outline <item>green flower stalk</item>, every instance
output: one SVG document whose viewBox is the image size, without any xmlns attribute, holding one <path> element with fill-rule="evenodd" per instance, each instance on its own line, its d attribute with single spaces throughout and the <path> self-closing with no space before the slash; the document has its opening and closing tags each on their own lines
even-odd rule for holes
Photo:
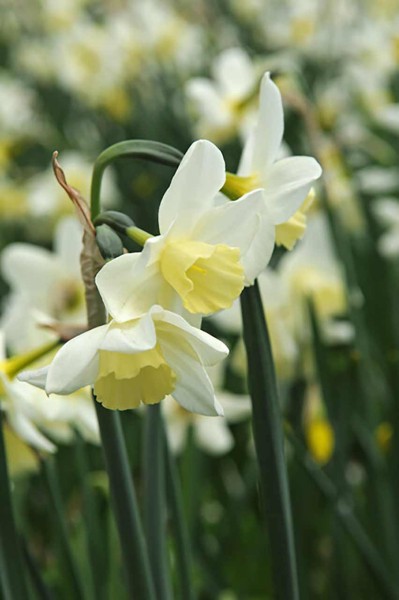
<svg viewBox="0 0 399 600">
<path fill-rule="evenodd" d="M 256 452 L 259 468 L 263 509 L 266 517 L 270 540 L 272 566 L 276 597 L 282 600 L 298 600 L 299 596 L 294 540 L 287 474 L 284 454 L 282 424 L 279 405 L 276 379 L 269 337 L 257 281 L 254 286 L 245 289 L 241 296 L 244 340 L 246 348 L 248 365 L 248 382 L 253 410 L 253 428 Z"/>
</svg>

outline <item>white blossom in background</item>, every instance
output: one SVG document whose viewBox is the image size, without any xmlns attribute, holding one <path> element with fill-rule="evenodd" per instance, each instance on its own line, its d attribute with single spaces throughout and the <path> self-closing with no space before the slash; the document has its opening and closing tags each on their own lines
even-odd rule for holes
<svg viewBox="0 0 399 600">
<path fill-rule="evenodd" d="M 356 171 L 356 179 L 359 189 L 363 192 L 370 195 L 387 195 L 399 191 L 399 174 L 396 167 L 384 167 L 376 165 L 371 165 Z"/>
<path fill-rule="evenodd" d="M 34 451 L 46 454 L 56 452 L 56 443 L 70 443 L 74 438 L 76 430 L 87 442 L 98 444 L 99 440 L 98 424 L 89 389 L 81 390 L 69 398 L 54 396 L 50 399 L 44 391 L 16 379 L 13 374 L 8 372 L 14 358 L 7 360 L 5 353 L 4 335 L 0 331 L 0 409 L 5 413 L 6 427 L 6 445 L 12 472 L 17 474 L 36 469 L 38 458 Z"/>
<path fill-rule="evenodd" d="M 197 135 L 217 142 L 221 142 L 235 134 L 237 131 L 244 135 L 255 114 L 256 89 L 258 84 L 260 73 L 246 52 L 240 48 L 230 48 L 221 53 L 214 61 L 211 68 L 212 78 L 198 77 L 192 78 L 186 85 L 186 93 L 188 100 L 197 116 L 197 121 L 195 128 Z"/>
<path fill-rule="evenodd" d="M 345 315 L 347 308 L 345 285 L 340 265 L 335 256 L 326 219 L 322 213 L 309 215 L 308 229 L 304 238 L 292 252 L 286 253 L 280 261 L 276 270 L 267 269 L 259 275 L 258 281 L 266 316 L 277 374 L 280 381 L 290 380 L 300 367 L 307 367 L 310 333 L 308 317 L 308 300 L 312 299 L 326 341 L 330 343 L 349 343 L 354 337 L 353 325 L 347 320 L 337 321 L 333 318 Z M 242 332 L 241 312 L 238 301 L 230 308 L 211 317 L 223 331 L 238 334 Z M 241 375 L 246 373 L 246 357 L 243 343 L 239 342 L 231 358 L 232 365 Z"/>
<path fill-rule="evenodd" d="M 298 245 L 294 252 L 285 254 L 278 265 L 278 271 L 288 291 L 291 325 L 295 334 L 296 339 L 303 343 L 309 339 L 308 309 L 307 302 L 311 300 L 323 331 L 323 327 L 328 323 L 328 333 L 330 342 L 334 342 L 334 317 L 346 314 L 347 308 L 347 293 L 342 268 L 335 254 L 326 216 L 319 212 L 309 217 L 306 236 Z M 337 322 L 336 329 L 339 341 L 350 341 L 353 337 L 353 327 L 347 328 L 347 340 L 342 340 L 342 328 Z"/>
<path fill-rule="evenodd" d="M 75 217 L 67 217 L 58 224 L 55 234 L 53 251 L 29 243 L 13 243 L 5 248 L 0 256 L 2 276 L 10 287 L 10 292 L 4 303 L 4 311 L 0 321 L 8 345 L 13 353 L 19 353 L 36 347 L 52 339 L 56 340 L 56 335 L 40 325 L 56 322 L 85 326 L 86 320 L 86 311 L 83 284 L 80 271 L 80 254 L 82 247 L 82 229 Z"/>
<path fill-rule="evenodd" d="M 35 91 L 25 83 L 12 76 L 0 69 L 0 173 L 7 168 L 12 160 L 13 150 L 28 139 L 42 139 L 49 136 L 50 129 L 44 118 L 38 114 L 37 100 Z"/>
<path fill-rule="evenodd" d="M 158 306 L 154 306 L 143 317 L 120 323 L 113 321 L 80 334 L 62 346 L 49 366 L 20 374 L 19 378 L 45 390 L 47 394 L 68 395 L 88 385 L 92 385 L 98 401 L 106 407 L 115 410 L 137 408 L 142 404 L 156 404 L 170 394 L 184 409 L 205 415 L 214 416 L 223 414 L 223 409 L 215 396 L 213 386 L 204 367 L 215 365 L 228 354 L 228 349 L 222 342 L 189 324 L 181 317 Z"/>
<path fill-rule="evenodd" d="M 229 423 L 236 423 L 249 419 L 251 412 L 251 405 L 249 396 L 230 393 L 222 389 L 223 366 L 220 364 L 212 368 L 207 369 L 216 391 L 217 397 L 224 410 L 224 417 L 217 419 L 211 419 L 185 410 L 168 396 L 162 403 L 162 407 L 169 444 L 173 452 L 179 453 L 184 450 L 190 428 L 192 428 L 194 442 L 204 451 L 213 455 L 220 455 L 228 453 L 234 445 L 234 439 L 229 427 Z"/>
<path fill-rule="evenodd" d="M 384 197 L 374 202 L 372 208 L 374 214 L 380 223 L 386 230 L 380 237 L 378 241 L 378 249 L 381 255 L 387 258 L 394 258 L 399 256 L 399 200 L 393 197 Z"/>
<path fill-rule="evenodd" d="M 273 354 L 274 363 L 279 380 L 287 380 L 293 376 L 297 367 L 299 348 L 291 323 L 291 310 L 289 292 L 286 283 L 282 278 L 279 272 L 268 268 L 259 275 L 258 282 L 266 317 Z M 222 311 L 211 317 L 224 332 L 242 335 L 242 320 L 239 300 L 230 309 Z M 242 374 L 246 373 L 246 358 L 244 345 L 241 339 L 232 353 L 231 364 L 236 371 Z"/>
<path fill-rule="evenodd" d="M 35 175 L 28 180 L 26 185 L 28 210 L 31 216 L 39 219 L 56 220 L 63 216 L 73 214 L 74 208 L 64 189 L 56 181 L 51 164 L 46 171 Z M 64 152 L 59 156 L 63 169 L 68 175 L 68 184 L 79 191 L 83 198 L 89 199 L 92 170 L 93 166 L 92 161 L 82 154 L 77 152 Z M 113 175 L 112 170 L 107 169 L 103 179 L 102 192 L 102 201 L 105 208 L 111 208 L 118 204 L 119 195 Z"/>
</svg>

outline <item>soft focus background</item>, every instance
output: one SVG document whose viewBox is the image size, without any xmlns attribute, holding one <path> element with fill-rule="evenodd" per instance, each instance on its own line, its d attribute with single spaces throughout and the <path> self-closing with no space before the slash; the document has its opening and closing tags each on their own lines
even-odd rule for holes
<svg viewBox="0 0 399 600">
<path fill-rule="evenodd" d="M 0 7 L 0 171 L 1 328 L 3 344 L 9 355 L 19 354 L 55 338 L 54 322 L 84 327 L 85 319 L 82 285 L 79 280 L 80 231 L 70 201 L 54 179 L 50 160 L 55 149 L 70 184 L 88 198 L 92 165 L 98 154 L 109 145 L 128 138 L 155 139 L 185 151 L 193 140 L 204 137 L 221 147 L 229 170 L 235 173 L 243 144 L 255 115 L 260 77 L 269 69 L 284 98 L 286 154 L 315 156 L 324 169 L 323 177 L 316 187 L 304 237 L 290 253 L 278 247 L 260 283 L 271 336 L 285 421 L 300 443 L 299 448 L 286 443 L 302 599 L 386 598 L 355 538 L 342 527 L 341 509 L 357 516 L 393 580 L 399 547 L 399 434 L 399 318 L 398 303 L 399 247 L 399 1 L 393 0 L 366 1 L 262 0 L 167 1 L 1 0 Z M 61 508 L 86 598 L 125 598 L 117 540 L 95 420 L 87 390 L 72 398 L 47 398 L 14 381 L 0 384 L 0 392 L 7 423 L 6 438 L 18 518 L 27 556 L 58 598 L 74 598 L 54 513 Z M 170 443 L 178 458 L 195 562 L 194 586 L 200 598 L 227 600 L 272 598 L 267 538 L 258 506 L 258 489 L 245 376 L 246 367 L 238 305 L 206 322 L 204 327 L 227 342 L 232 351 L 222 370 L 212 374 L 226 413 L 225 420 L 192 416 L 167 399 L 163 406 Z M 104 205 L 128 213 L 141 228 L 157 234 L 157 207 L 174 171 L 168 168 L 124 159 L 108 170 L 103 193 Z M 123 424 L 139 496 L 142 483 L 140 464 L 142 417 L 140 411 L 123 415 Z M 84 519 L 88 486 L 97 524 L 98 582 L 91 580 Z M 317 468 L 327 474 L 333 490 L 328 499 L 310 476 L 305 447 Z"/>
</svg>

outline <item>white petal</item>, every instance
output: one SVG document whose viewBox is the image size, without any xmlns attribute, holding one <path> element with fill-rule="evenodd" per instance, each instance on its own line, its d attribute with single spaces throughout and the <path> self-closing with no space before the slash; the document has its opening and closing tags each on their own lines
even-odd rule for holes
<svg viewBox="0 0 399 600">
<path fill-rule="evenodd" d="M 22 382 L 26 382 L 45 391 L 46 387 L 47 377 L 50 366 L 48 365 L 42 368 L 34 370 L 23 371 L 17 375 L 17 379 Z"/>
<path fill-rule="evenodd" d="M 59 280 L 62 275 L 57 257 L 47 250 L 30 244 L 20 243 L 14 243 L 3 249 L 1 260 L 2 273 L 4 278 L 14 290 L 24 293 L 30 296 L 39 296 L 45 297 L 55 281 Z"/>
<path fill-rule="evenodd" d="M 47 378 L 46 391 L 48 394 L 55 393 L 64 395 L 69 394 L 81 388 L 94 383 L 98 370 L 98 350 L 108 330 L 109 325 L 104 325 L 95 328 L 75 337 L 68 342 L 59 350 L 51 363 Z"/>
<path fill-rule="evenodd" d="M 393 228 L 390 231 L 383 234 L 378 241 L 377 245 L 379 253 L 383 256 L 390 258 L 399 256 L 399 228 Z"/>
<path fill-rule="evenodd" d="M 223 359 L 228 355 L 229 351 L 226 345 L 216 338 L 199 329 L 190 325 L 180 316 L 174 313 L 164 310 L 162 320 L 158 321 L 157 328 L 158 333 L 162 330 L 165 334 L 159 333 L 159 339 L 162 344 L 165 338 L 167 340 L 175 336 L 180 338 L 188 343 L 200 359 L 203 365 L 210 366 L 215 364 Z M 162 322 L 172 326 L 173 327 L 162 327 Z"/>
<path fill-rule="evenodd" d="M 130 322 L 123 323 L 111 322 L 108 330 L 103 340 L 100 345 L 100 349 L 117 352 L 122 352 L 128 354 L 132 354 L 137 353 L 151 349 L 155 347 L 157 340 L 155 327 L 150 313 L 147 313 L 144 317 L 132 323 Z"/>
<path fill-rule="evenodd" d="M 249 396 L 243 395 L 233 394 L 226 391 L 218 391 L 218 397 L 224 409 L 225 415 L 228 422 L 235 423 L 248 419 L 251 414 L 251 402 Z"/>
<path fill-rule="evenodd" d="M 220 128 L 227 125 L 230 118 L 229 113 L 223 100 L 219 93 L 216 89 L 214 84 L 210 80 L 203 78 L 194 78 L 187 83 L 186 92 L 188 99 L 195 103 L 198 112 L 202 117 L 203 121 L 210 127 Z"/>
<path fill-rule="evenodd" d="M 167 396 L 161 403 L 162 409 L 168 441 L 171 451 L 175 454 L 179 453 L 183 450 L 186 440 L 188 429 L 193 421 L 193 416 L 180 410 L 179 406 L 171 396 Z"/>
<path fill-rule="evenodd" d="M 6 358 L 6 344 L 4 330 L 3 332 L 0 328 L 0 361 L 4 361 Z"/>
<path fill-rule="evenodd" d="M 398 226 L 399 224 L 399 203 L 397 199 L 393 197 L 393 198 L 386 197 L 378 200 L 373 203 L 371 208 L 373 213 L 382 225 L 388 227 L 393 225 Z"/>
<path fill-rule="evenodd" d="M 189 411 L 204 415 L 213 416 L 223 414 L 223 409 L 216 399 L 212 384 L 203 366 L 186 352 L 182 351 L 174 344 L 172 336 L 162 341 L 162 349 L 166 360 L 176 375 L 177 379 L 176 383 L 176 387 L 172 394 L 174 399 L 184 408 Z"/>
<path fill-rule="evenodd" d="M 255 279 L 265 268 L 269 262 L 274 248 L 275 240 L 275 229 L 270 212 L 265 205 L 262 213 L 258 215 L 258 220 L 256 233 L 253 238 L 251 244 L 242 257 L 242 263 L 244 267 L 245 275 L 245 285 L 252 285 Z"/>
<path fill-rule="evenodd" d="M 253 174 L 255 170 L 253 163 L 254 151 L 256 139 L 256 129 L 252 127 L 246 139 L 242 153 L 237 171 L 237 175 L 242 176 L 249 176 Z"/>
<path fill-rule="evenodd" d="M 215 196 L 225 183 L 225 163 L 221 152 L 215 145 L 205 139 L 193 143 L 185 155 L 162 200 L 159 209 L 159 227 L 161 233 L 165 233 L 175 221 L 174 232 L 185 233 L 190 230 L 200 215 L 212 205 Z"/>
<path fill-rule="evenodd" d="M 229 309 L 223 310 L 210 316 L 209 318 L 211 322 L 215 322 L 218 327 L 223 331 L 231 333 L 238 335 L 242 332 L 242 319 L 241 317 L 240 302 L 238 298 Z"/>
<path fill-rule="evenodd" d="M 224 418 L 212 419 L 199 417 L 195 422 L 194 433 L 199 446 L 208 453 L 216 455 L 223 455 L 230 451 L 234 444 L 234 439 Z"/>
<path fill-rule="evenodd" d="M 252 170 L 258 172 L 267 171 L 276 159 L 282 139 L 284 128 L 284 121 L 282 101 L 280 92 L 278 88 L 270 78 L 270 73 L 266 72 L 262 79 L 260 93 L 259 110 L 257 122 L 255 129 L 255 138 L 253 148 Z"/>
<path fill-rule="evenodd" d="M 251 92 L 255 82 L 255 70 L 249 57 L 242 49 L 237 47 L 228 49 L 221 53 L 215 60 L 212 67 L 212 74 L 219 84 L 222 92 L 231 99 L 235 98 L 239 99 L 243 98 Z"/>
<path fill-rule="evenodd" d="M 96 283 L 106 308 L 110 315 L 117 321 L 125 321 L 139 317 L 148 311 L 150 307 L 158 302 L 159 289 L 162 282 L 157 265 L 148 266 L 148 261 L 151 254 L 151 243 L 147 242 L 142 252 L 125 254 L 105 264 L 96 277 Z"/>
<path fill-rule="evenodd" d="M 19 411 L 12 411 L 7 415 L 11 426 L 18 435 L 26 442 L 35 448 L 43 451 L 51 453 L 55 451 L 56 447 L 42 434 L 40 432 L 34 424 Z"/>
<path fill-rule="evenodd" d="M 251 284 L 260 272 L 265 268 L 269 261 L 274 247 L 275 229 L 272 216 L 265 201 L 263 190 L 256 190 L 235 201 L 228 201 L 223 205 L 207 212 L 199 222 L 193 233 L 197 239 L 210 243 L 221 243 L 240 248 L 241 256 L 241 261 L 244 267 L 246 284 Z"/>
<path fill-rule="evenodd" d="M 320 165 L 314 158 L 303 156 L 296 156 L 283 159 L 275 163 L 268 172 L 264 187 L 267 200 L 270 202 L 270 206 L 275 224 L 279 224 L 286 221 L 298 210 L 305 199 L 314 181 L 318 179 L 322 172 Z"/>
<path fill-rule="evenodd" d="M 80 256 L 82 248 L 82 240 L 83 232 L 82 227 L 78 220 L 74 217 L 66 217 L 59 222 L 55 233 L 54 250 L 61 263 L 67 272 L 75 277 L 80 278 Z"/>
</svg>

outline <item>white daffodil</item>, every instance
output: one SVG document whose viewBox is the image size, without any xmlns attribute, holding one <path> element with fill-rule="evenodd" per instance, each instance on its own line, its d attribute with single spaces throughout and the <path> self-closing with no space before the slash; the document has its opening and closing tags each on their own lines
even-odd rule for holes
<svg viewBox="0 0 399 600">
<path fill-rule="evenodd" d="M 313 184 L 320 176 L 322 171 L 320 166 L 314 158 L 306 156 L 291 156 L 278 160 L 284 129 L 284 119 L 282 101 L 280 91 L 270 78 L 270 74 L 265 72 L 261 84 L 259 111 L 256 124 L 245 145 L 237 175 L 227 174 L 225 190 L 239 197 L 251 189 L 263 188 L 264 199 L 276 228 L 277 242 L 280 237 L 283 244 L 291 250 L 296 240 L 302 236 L 305 230 L 304 214 L 295 214 L 301 209 L 306 210 L 309 204 L 307 197 Z"/>
<path fill-rule="evenodd" d="M 170 393 L 180 405 L 187 410 L 207 415 L 223 415 L 223 409 L 216 399 L 211 382 L 203 366 L 215 364 L 228 354 L 228 350 L 223 343 L 202 331 L 189 325 L 183 318 L 154 305 L 148 313 L 141 318 L 122 323 L 112 322 L 88 331 L 70 340 L 59 350 L 51 364 L 43 369 L 22 373 L 20 379 L 42 388 L 49 394 L 53 393 L 67 395 L 87 385 L 93 385 L 98 401 L 107 408 L 122 410 L 139 407 L 141 403 L 151 405 L 159 402 Z"/>
<path fill-rule="evenodd" d="M 1 256 L 1 274 L 12 290 L 6 301 L 4 314 L 1 320 L 1 326 L 5 333 L 8 345 L 14 353 L 19 353 L 43 344 L 47 340 L 55 338 L 55 334 L 39 326 L 53 321 L 81 325 L 86 322 L 86 314 L 83 283 L 81 279 L 79 257 L 82 245 L 82 229 L 77 220 L 71 217 L 61 221 L 56 230 L 53 252 L 31 244 L 23 243 L 12 243 L 4 249 Z"/>
<path fill-rule="evenodd" d="M 5 353 L 4 334 L 0 330 L 0 410 L 4 411 L 6 423 L 6 444 L 12 472 L 18 474 L 34 469 L 38 461 L 37 452 L 45 453 L 53 453 L 56 449 L 54 442 L 69 442 L 74 439 L 76 429 L 87 442 L 99 443 L 98 425 L 93 404 L 87 389 L 81 390 L 69 398 L 53 395 L 50 400 L 45 392 L 15 378 L 16 373 L 25 365 L 37 359 L 41 352 L 48 352 L 49 345 L 34 350 L 21 355 L 6 358 Z"/>
<path fill-rule="evenodd" d="M 269 261 L 274 245 L 274 227 L 264 202 L 262 190 L 255 190 L 235 201 L 229 201 L 218 193 L 225 181 L 225 164 L 221 152 L 210 142 L 203 140 L 194 143 L 184 157 L 159 207 L 159 236 L 147 238 L 142 252 L 122 255 L 104 266 L 97 276 L 96 283 L 108 311 L 115 320 L 122 321 L 138 317 L 147 311 L 154 303 L 183 314 L 210 314 L 230 306 L 240 294 L 244 286 L 252 284 L 254 279 Z"/>
<path fill-rule="evenodd" d="M 184 447 L 190 427 L 193 427 L 194 442 L 206 452 L 213 455 L 223 455 L 230 451 L 235 443 L 228 424 L 236 423 L 249 418 L 251 411 L 251 406 L 249 396 L 234 394 L 221 389 L 222 375 L 221 365 L 206 369 L 217 392 L 217 396 L 224 410 L 225 418 L 217 419 L 212 419 L 189 412 L 178 405 L 168 396 L 162 405 L 168 441 L 173 452 L 180 453 Z"/>
<path fill-rule="evenodd" d="M 202 77 L 191 78 L 186 87 L 186 93 L 189 100 L 199 117 L 196 129 L 199 135 L 215 141 L 222 141 L 236 133 L 237 129 L 244 129 L 253 110 L 254 92 L 258 80 L 259 74 L 249 56 L 240 48 L 230 48 L 221 53 L 214 61 L 212 67 L 213 80 Z"/>
</svg>

